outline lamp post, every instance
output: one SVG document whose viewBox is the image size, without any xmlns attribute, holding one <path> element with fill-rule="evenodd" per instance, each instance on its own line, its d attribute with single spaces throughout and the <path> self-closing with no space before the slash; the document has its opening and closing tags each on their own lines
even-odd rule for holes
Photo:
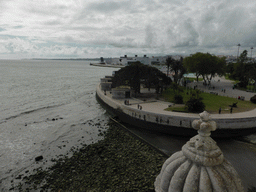
<svg viewBox="0 0 256 192">
<path fill-rule="evenodd" d="M 237 45 L 238 47 L 237 59 L 238 59 L 239 53 L 239 47 L 242 45 L 239 44 Z"/>
<path fill-rule="evenodd" d="M 251 60 L 252 58 L 252 51 L 253 47 L 251 47 Z"/>
</svg>

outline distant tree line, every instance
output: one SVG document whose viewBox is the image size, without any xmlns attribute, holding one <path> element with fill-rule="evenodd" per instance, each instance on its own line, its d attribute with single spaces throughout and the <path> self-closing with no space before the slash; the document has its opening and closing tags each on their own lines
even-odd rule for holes
<svg viewBox="0 0 256 192">
<path fill-rule="evenodd" d="M 227 74 L 231 79 L 238 80 L 241 87 L 245 87 L 251 82 L 253 82 L 255 86 L 256 76 L 256 63 L 247 57 L 247 52 L 245 49 L 241 54 L 236 63 L 232 63 L 226 64 L 226 57 L 218 57 L 209 53 L 204 53 L 198 52 L 187 57 L 183 59 L 182 57 L 178 60 L 176 60 L 171 57 L 166 58 L 167 74 L 165 74 L 156 68 L 151 66 L 145 65 L 138 62 L 133 63 L 123 68 L 116 72 L 112 81 L 113 87 L 117 87 L 122 85 L 126 85 L 135 91 L 136 95 L 140 93 L 141 85 L 142 84 L 150 90 L 150 89 L 155 87 L 156 93 L 162 92 L 165 88 L 169 87 L 174 90 L 175 95 L 174 97 L 177 101 L 177 103 L 183 103 L 183 99 L 180 93 L 179 85 L 181 85 L 181 80 L 185 73 L 194 73 L 198 79 L 200 75 L 203 79 L 205 84 L 210 85 L 212 78 L 217 75 L 222 76 Z M 203 110 L 205 107 L 200 96 L 199 92 L 191 94 L 190 100 L 185 103 L 189 109 L 189 111 L 196 112 Z M 169 77 L 170 75 L 171 72 L 171 78 Z"/>
<path fill-rule="evenodd" d="M 169 76 L 169 72 L 170 70 L 173 74 L 172 73 L 174 83 L 178 84 L 180 79 L 182 79 L 184 74 L 186 73 L 186 69 L 183 64 L 183 59 L 181 56 L 180 60 L 176 60 L 171 57 L 169 57 L 166 59 L 167 71 L 167 76 Z"/>
<path fill-rule="evenodd" d="M 117 87 L 122 85 L 126 85 L 131 87 L 135 92 L 135 94 L 140 93 L 140 89 L 142 83 L 149 89 L 153 87 L 155 88 L 157 93 L 163 90 L 163 88 L 167 86 L 171 81 L 171 79 L 166 76 L 166 75 L 156 68 L 151 66 L 145 65 L 139 62 L 139 61 L 131 64 L 123 68 L 116 72 L 113 79 L 112 80 L 112 85 L 113 87 Z"/>
<path fill-rule="evenodd" d="M 179 61 L 172 58 L 171 56 L 166 59 L 167 70 L 167 74 L 163 73 L 154 67 L 144 65 L 139 62 L 133 63 L 117 71 L 113 79 L 113 86 L 127 85 L 131 87 L 136 93 L 140 93 L 140 86 L 143 81 L 144 85 L 150 89 L 152 87 L 156 88 L 157 92 L 161 91 L 163 88 L 171 84 L 172 82 L 178 85 L 186 72 L 195 73 L 197 77 L 202 76 L 206 84 L 210 84 L 212 78 L 217 75 L 224 75 L 225 73 L 226 65 L 225 58 L 219 58 L 215 56 L 208 53 L 201 53 L 199 52 L 183 59 L 182 56 Z M 169 76 L 169 71 L 171 74 L 172 79 Z"/>
<path fill-rule="evenodd" d="M 247 50 L 244 50 L 240 55 L 238 58 L 236 63 L 229 63 L 227 66 L 227 67 L 226 71 L 229 77 L 230 78 L 239 81 L 238 86 L 245 88 L 246 88 L 248 84 L 254 84 L 255 87 L 256 75 L 256 62 L 248 57 L 247 54 L 248 53 Z"/>
<path fill-rule="evenodd" d="M 190 56 L 185 58 L 184 61 L 184 65 L 188 72 L 195 73 L 198 80 L 199 75 L 200 76 L 202 76 L 205 84 L 210 84 L 211 81 L 213 77 L 214 77 L 217 75 L 221 76 L 225 74 L 226 64 L 225 57 L 220 58 L 216 56 L 209 53 L 204 53 L 198 52 L 198 53 L 191 55 Z"/>
</svg>

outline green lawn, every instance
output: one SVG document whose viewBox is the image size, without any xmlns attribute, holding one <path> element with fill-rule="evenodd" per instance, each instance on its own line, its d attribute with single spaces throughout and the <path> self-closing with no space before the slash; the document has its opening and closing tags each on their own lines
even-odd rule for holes
<svg viewBox="0 0 256 192">
<path fill-rule="evenodd" d="M 251 92 L 256 92 L 256 90 L 254 86 L 252 85 L 248 85 L 246 88 L 240 87 L 235 88 L 243 91 L 248 91 L 249 90 Z"/>
<path fill-rule="evenodd" d="M 246 88 L 240 87 L 238 86 L 235 88 L 243 91 L 248 91 L 249 90 L 251 92 L 256 92 L 256 89 L 254 85 L 250 84 L 251 85 L 247 85 Z M 230 80 L 234 81 L 233 84 L 237 84 L 241 81 L 238 80 L 235 80 L 228 77 L 230 76 L 226 75 L 225 78 Z"/>
<path fill-rule="evenodd" d="M 196 82 L 197 78 L 193 78 L 189 77 L 190 78 L 184 78 L 191 81 L 192 83 L 195 79 Z M 203 78 L 198 78 L 198 81 L 203 81 Z"/>
<path fill-rule="evenodd" d="M 254 109 L 256 106 L 256 105 L 249 101 L 245 101 L 239 100 L 235 98 L 231 98 L 222 96 L 219 96 L 207 93 L 202 93 L 203 101 L 205 103 L 206 109 L 208 112 L 213 113 L 218 113 L 220 106 L 222 109 L 222 113 L 229 113 L 231 107 L 228 105 L 232 105 L 233 103 L 237 103 L 237 107 L 235 108 L 233 108 L 233 113 L 240 112 L 248 111 Z"/>
<path fill-rule="evenodd" d="M 230 108 L 232 107 L 228 106 L 234 104 L 232 103 L 237 103 L 237 107 L 233 109 L 233 113 L 248 111 L 253 109 L 256 108 L 256 105 L 249 101 L 244 101 L 233 98 L 232 98 L 221 96 L 216 95 L 208 93 L 202 93 L 200 94 L 206 107 L 206 109 L 205 110 L 212 114 L 215 114 L 219 112 L 219 108 L 221 107 L 222 111 L 221 113 L 230 113 Z M 162 95 L 163 99 L 170 102 L 174 102 L 174 97 L 175 93 L 177 94 L 178 92 L 171 89 L 167 89 Z M 171 111 L 188 112 L 185 108 L 185 105 L 173 105 L 175 106 L 166 109 L 167 111 Z M 183 88 L 180 88 L 183 90 L 179 92 L 183 97 L 184 104 L 189 98 L 189 94 L 191 90 Z"/>
</svg>

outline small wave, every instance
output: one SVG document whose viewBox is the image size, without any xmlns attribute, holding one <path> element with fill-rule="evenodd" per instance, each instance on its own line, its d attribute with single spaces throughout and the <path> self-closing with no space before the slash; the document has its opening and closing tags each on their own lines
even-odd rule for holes
<svg viewBox="0 0 256 192">
<path fill-rule="evenodd" d="M 4 123 L 8 120 L 14 119 L 23 115 L 25 115 L 35 112 L 42 110 L 53 108 L 62 106 L 68 104 L 66 103 L 64 104 L 62 104 L 50 106 L 43 107 L 31 110 L 23 112 L 22 112 L 19 114 L 5 118 L 1 123 L 0 121 L 0 124 Z"/>
</svg>

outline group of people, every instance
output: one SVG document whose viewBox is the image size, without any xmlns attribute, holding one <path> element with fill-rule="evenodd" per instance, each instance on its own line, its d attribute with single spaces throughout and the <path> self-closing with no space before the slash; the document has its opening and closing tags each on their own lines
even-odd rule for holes
<svg viewBox="0 0 256 192">
<path fill-rule="evenodd" d="M 138 109 L 142 110 L 142 106 L 138 104 L 137 108 L 138 106 Z"/>
<path fill-rule="evenodd" d="M 233 107 L 230 108 L 230 112 L 232 115 L 233 109 Z M 219 113 L 220 115 L 222 110 L 220 106 L 219 111 Z"/>
<path fill-rule="evenodd" d="M 246 98 L 243 96 L 238 96 L 238 100 L 244 100 Z"/>
<path fill-rule="evenodd" d="M 129 100 L 124 100 L 124 104 L 126 105 L 130 105 Z M 138 104 L 137 106 L 139 110 L 142 110 L 142 106 Z"/>
</svg>

